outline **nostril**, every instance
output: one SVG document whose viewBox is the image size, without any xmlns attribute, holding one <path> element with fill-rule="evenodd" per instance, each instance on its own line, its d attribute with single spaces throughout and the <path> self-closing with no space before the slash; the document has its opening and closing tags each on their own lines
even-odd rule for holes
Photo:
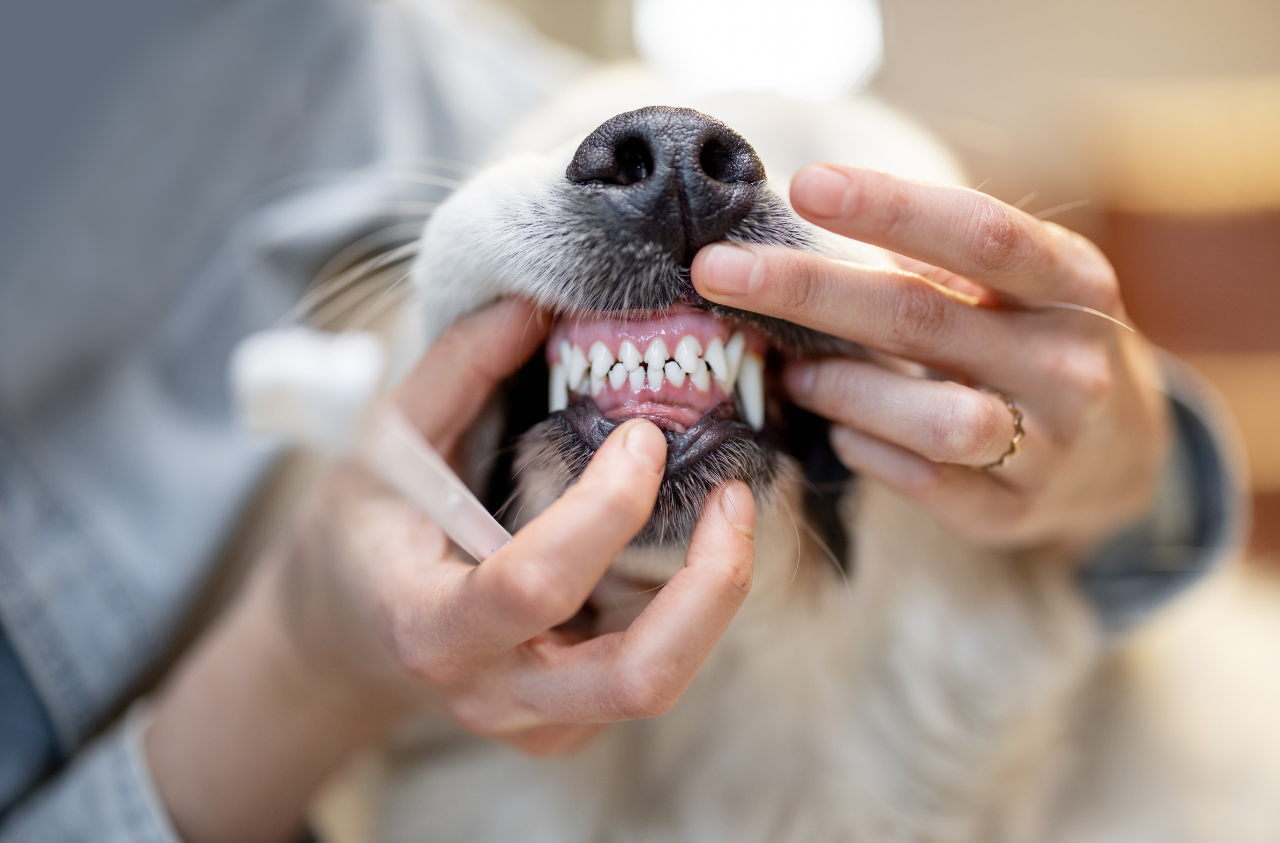
<svg viewBox="0 0 1280 843">
<path fill-rule="evenodd" d="M 574 183 L 627 186 L 642 182 L 654 172 L 655 165 L 654 155 L 649 142 L 642 136 L 630 132 L 619 137 L 600 137 L 598 132 L 582 144 L 566 172 L 566 176 Z"/>
<path fill-rule="evenodd" d="M 762 181 L 764 177 L 763 167 L 753 150 L 743 142 L 734 142 L 734 138 L 725 139 L 714 135 L 706 141 L 699 154 L 699 165 L 705 175 L 715 181 L 727 184 L 736 183 L 752 183 Z"/>
<path fill-rule="evenodd" d="M 613 184 L 628 185 L 640 182 L 647 178 L 654 168 L 654 160 L 648 145 L 641 137 L 631 137 L 619 144 L 616 151 L 617 171 Z"/>
</svg>

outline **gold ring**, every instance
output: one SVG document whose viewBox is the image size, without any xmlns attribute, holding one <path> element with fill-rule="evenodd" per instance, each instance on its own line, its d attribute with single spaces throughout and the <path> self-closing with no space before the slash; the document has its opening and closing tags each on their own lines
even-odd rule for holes
<svg viewBox="0 0 1280 843">
<path fill-rule="evenodd" d="M 1022 424 L 1023 414 L 1016 406 L 1012 400 L 997 390 L 986 387 L 978 387 L 978 391 L 993 395 L 1003 402 L 1011 414 L 1014 425 L 1014 433 L 1007 451 L 997 460 L 988 464 L 975 467 L 978 471 L 989 472 L 1003 467 L 1020 452 L 1020 444 L 1025 434 Z"/>
</svg>

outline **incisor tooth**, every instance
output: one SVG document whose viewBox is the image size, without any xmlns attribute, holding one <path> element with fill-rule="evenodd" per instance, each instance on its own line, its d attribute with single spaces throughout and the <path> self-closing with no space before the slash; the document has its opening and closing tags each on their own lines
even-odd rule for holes
<svg viewBox="0 0 1280 843">
<path fill-rule="evenodd" d="M 560 363 L 556 363 L 551 367 L 549 393 L 549 412 L 553 413 L 566 409 L 568 404 L 568 390 L 567 377 L 564 365 Z"/>
<path fill-rule="evenodd" d="M 615 358 L 607 346 L 601 341 L 597 341 L 591 346 L 588 356 L 591 363 L 591 375 L 593 379 L 604 378 L 615 363 Z"/>
<path fill-rule="evenodd" d="M 711 377 L 706 363 L 703 359 L 699 358 L 693 372 L 688 375 L 698 391 L 705 392 L 709 390 L 711 383 Z"/>
<path fill-rule="evenodd" d="M 610 387 L 616 391 L 620 389 L 627 378 L 627 372 L 623 363 L 618 362 L 608 371 L 608 378 Z"/>
<path fill-rule="evenodd" d="M 765 412 L 763 372 L 763 361 L 759 354 L 747 353 L 743 357 L 737 381 L 738 396 L 747 422 L 755 431 L 763 428 Z"/>
<path fill-rule="evenodd" d="M 726 393 L 730 391 L 732 383 L 729 379 L 729 367 L 726 357 L 724 345 L 721 339 L 717 336 L 710 341 L 703 355 L 705 360 Z"/>
<path fill-rule="evenodd" d="M 568 378 L 568 384 L 571 389 L 578 390 L 583 387 L 583 378 L 590 365 L 586 357 L 579 346 L 573 345 L 570 351 L 570 355 L 567 360 L 566 370 Z"/>
<path fill-rule="evenodd" d="M 632 372 L 636 370 L 642 362 L 642 357 L 634 344 L 628 340 L 624 340 L 620 347 L 618 358 L 628 372 Z"/>
<path fill-rule="evenodd" d="M 660 337 L 656 337 L 650 343 L 646 351 L 644 359 L 646 367 L 652 372 L 656 369 L 660 372 L 668 358 L 668 351 L 664 340 Z"/>
<path fill-rule="evenodd" d="M 725 354 L 728 367 L 728 373 L 725 379 L 730 385 L 736 383 L 745 347 L 745 335 L 739 330 L 731 336 L 725 348 Z"/>
<path fill-rule="evenodd" d="M 687 375 L 677 362 L 673 360 L 666 363 L 664 370 L 666 377 L 676 387 L 681 387 L 683 384 Z"/>
<path fill-rule="evenodd" d="M 674 356 L 675 360 L 686 374 L 692 374 L 698 367 L 699 359 L 702 353 L 701 343 L 691 335 L 685 335 L 678 343 Z"/>
<path fill-rule="evenodd" d="M 643 368 L 637 368 L 630 372 L 628 376 L 631 390 L 634 393 L 639 393 L 643 387 L 646 373 Z"/>
<path fill-rule="evenodd" d="M 604 387 L 604 378 L 598 377 L 593 375 L 589 377 L 590 393 L 593 397 L 598 396 Z"/>
<path fill-rule="evenodd" d="M 649 388 L 655 392 L 661 388 L 664 377 L 664 370 L 662 366 L 653 366 L 647 368 L 647 379 Z"/>
</svg>

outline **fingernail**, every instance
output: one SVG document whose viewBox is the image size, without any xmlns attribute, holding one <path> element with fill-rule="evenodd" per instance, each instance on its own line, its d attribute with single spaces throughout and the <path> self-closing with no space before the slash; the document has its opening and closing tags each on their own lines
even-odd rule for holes
<svg viewBox="0 0 1280 843">
<path fill-rule="evenodd" d="M 790 191 L 791 199 L 797 209 L 818 217 L 837 217 L 842 214 L 846 197 L 852 185 L 850 178 L 843 173 L 828 166 L 817 165 L 804 168 L 793 178 Z"/>
<path fill-rule="evenodd" d="M 702 261 L 701 274 L 702 286 L 706 292 L 728 296 L 745 295 L 753 292 L 758 283 L 754 278 L 757 259 L 754 253 L 744 248 L 725 244 L 717 244 L 709 247 Z"/>
<path fill-rule="evenodd" d="M 754 539 L 755 508 L 752 493 L 744 483 L 734 482 L 726 486 L 721 495 L 720 502 L 722 512 L 728 525 L 741 535 L 750 540 Z"/>
<path fill-rule="evenodd" d="M 816 365 L 809 362 L 792 363 L 785 371 L 785 382 L 788 392 L 797 397 L 808 396 L 812 391 L 816 373 Z"/>
<path fill-rule="evenodd" d="M 628 429 L 625 433 L 624 446 L 630 454 L 656 474 L 661 474 L 664 470 L 666 458 L 666 441 L 660 430 L 651 422 L 641 420 L 630 424 Z"/>
</svg>

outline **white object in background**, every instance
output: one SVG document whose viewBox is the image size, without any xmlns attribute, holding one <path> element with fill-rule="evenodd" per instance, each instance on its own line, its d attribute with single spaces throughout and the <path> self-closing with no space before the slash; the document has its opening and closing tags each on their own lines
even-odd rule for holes
<svg viewBox="0 0 1280 843">
<path fill-rule="evenodd" d="M 385 377 L 386 355 L 380 340 L 371 333 L 328 333 L 300 326 L 260 332 L 243 340 L 233 352 L 231 370 L 233 391 L 243 423 L 256 432 L 281 435 L 293 443 L 317 447 L 333 455 L 351 453 L 381 480 L 438 523 L 456 544 L 480 562 L 509 542 L 511 537 L 392 402 L 374 403 Z"/>
<path fill-rule="evenodd" d="M 764 91 L 802 100 L 829 100 L 863 88 L 879 69 L 883 55 L 882 15 L 875 0 L 638 0 L 634 0 L 633 27 L 637 49 L 644 60 L 664 76 L 693 93 Z"/>
<path fill-rule="evenodd" d="M 233 392 L 243 424 L 254 432 L 282 434 L 295 443 L 308 445 L 334 455 L 347 452 L 367 409 L 381 387 L 387 358 L 380 339 L 370 333 L 328 333 L 305 327 L 292 327 L 256 333 L 239 342 L 231 357 L 231 377 Z"/>
</svg>

